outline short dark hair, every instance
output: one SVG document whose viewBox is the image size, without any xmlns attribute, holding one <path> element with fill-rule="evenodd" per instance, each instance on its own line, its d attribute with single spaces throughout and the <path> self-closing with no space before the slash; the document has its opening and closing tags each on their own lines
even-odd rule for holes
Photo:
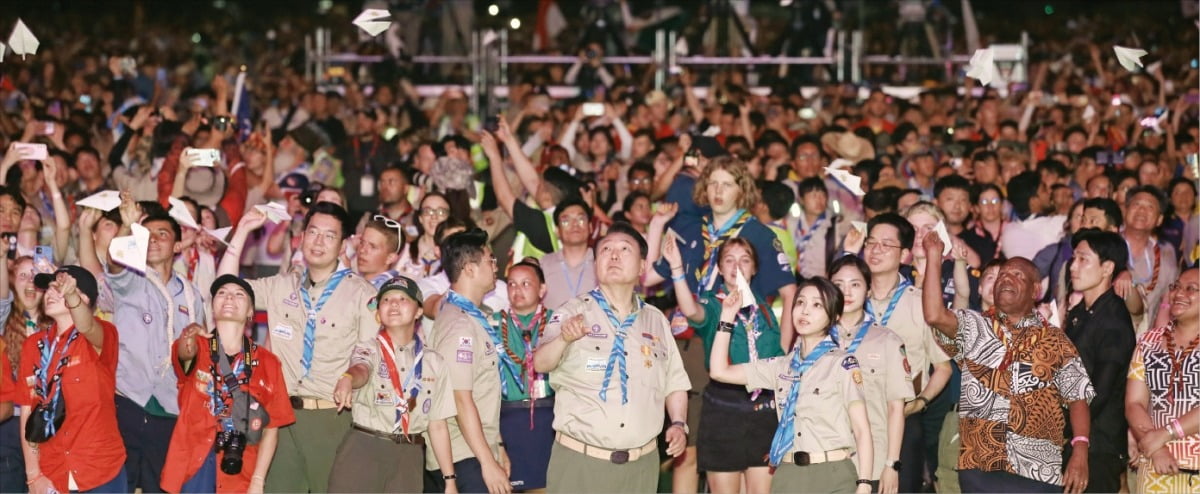
<svg viewBox="0 0 1200 494">
<path fill-rule="evenodd" d="M 433 237 L 436 243 L 441 244 L 447 236 L 446 232 L 457 228 L 461 228 L 465 230 L 470 230 L 477 227 L 475 223 L 469 218 L 462 218 L 451 216 L 439 224 L 433 233 Z"/>
<path fill-rule="evenodd" d="M 182 230 L 176 219 L 166 214 L 154 213 L 146 216 L 141 222 L 142 225 L 152 222 L 160 221 L 168 223 L 174 236 L 173 241 L 178 242 L 182 236 Z"/>
<path fill-rule="evenodd" d="M 811 177 L 801 180 L 797 185 L 797 199 L 801 199 L 807 194 L 811 192 L 818 191 L 826 193 L 828 196 L 828 191 L 823 179 L 819 177 Z"/>
<path fill-rule="evenodd" d="M 895 212 L 898 196 L 901 191 L 898 187 L 892 186 L 887 186 L 867 191 L 863 198 L 863 204 L 864 208 L 880 213 L 891 212 Z"/>
<path fill-rule="evenodd" d="M 442 266 L 446 273 L 448 280 L 452 283 L 456 282 L 467 264 L 481 261 L 488 239 L 487 233 L 477 227 L 451 235 L 444 239 L 440 246 L 442 258 Z"/>
<path fill-rule="evenodd" d="M 1114 266 L 1112 276 L 1115 280 L 1117 275 L 1127 270 L 1129 253 L 1128 246 L 1124 240 L 1118 233 L 1106 231 L 1095 228 L 1086 228 L 1078 231 L 1072 236 L 1071 243 L 1073 249 L 1077 249 L 1079 244 L 1086 241 L 1099 258 L 1101 263 L 1106 262 L 1112 262 Z"/>
<path fill-rule="evenodd" d="M 25 199 L 13 182 L 10 182 L 11 185 L 0 187 L 0 197 L 6 196 L 13 200 L 16 203 L 22 214 L 27 206 Z M 20 167 L 13 167 L 18 169 Z"/>
<path fill-rule="evenodd" d="M 934 198 L 939 198 L 943 191 L 950 190 L 961 190 L 965 192 L 970 196 L 972 189 L 970 182 L 965 178 L 957 174 L 953 174 L 942 177 L 935 182 L 934 189 Z"/>
<path fill-rule="evenodd" d="M 532 269 L 537 277 L 540 283 L 545 284 L 545 277 L 544 272 L 536 258 L 528 257 L 519 262 L 514 264 L 507 269 L 511 276 L 512 271 L 517 268 L 524 267 Z"/>
<path fill-rule="evenodd" d="M 313 216 L 317 214 L 322 214 L 334 217 L 339 221 L 341 229 L 341 236 L 340 240 L 344 240 L 351 235 L 351 227 L 348 214 L 344 208 L 334 203 L 321 201 L 313 204 L 309 209 L 304 218 L 303 227 L 307 230 Z"/>
<path fill-rule="evenodd" d="M 136 201 L 137 204 L 144 216 L 168 215 L 168 211 L 159 202 L 147 200 L 148 201 Z"/>
<path fill-rule="evenodd" d="M 1126 207 L 1128 206 L 1134 196 L 1140 193 L 1149 194 L 1154 198 L 1159 209 L 1159 213 L 1165 215 L 1168 208 L 1168 201 L 1166 197 L 1158 187 L 1151 185 L 1140 185 L 1128 191 L 1125 197 Z"/>
<path fill-rule="evenodd" d="M 789 187 L 781 182 L 773 181 L 760 183 L 761 197 L 767 208 L 769 216 L 774 220 L 785 217 L 789 212 L 791 205 L 795 203 L 796 197 L 794 191 Z"/>
<path fill-rule="evenodd" d="M 1037 170 L 1039 173 L 1044 172 L 1049 172 L 1058 177 L 1065 177 L 1069 176 L 1069 172 L 1066 166 L 1060 161 L 1052 159 L 1046 159 L 1039 162 L 1037 166 Z"/>
<path fill-rule="evenodd" d="M 1091 209 L 1098 209 L 1102 211 L 1108 223 L 1118 229 L 1122 227 L 1123 223 L 1123 217 L 1121 209 L 1115 200 L 1108 198 L 1090 198 L 1084 200 L 1083 204 L 1084 210 Z"/>
<path fill-rule="evenodd" d="M 867 286 L 870 286 L 872 279 L 871 272 L 869 266 L 864 260 L 857 256 L 848 254 L 835 259 L 828 268 L 827 275 L 830 279 L 839 271 L 846 267 L 852 267 L 858 270 L 863 277 Z"/>
<path fill-rule="evenodd" d="M 1011 178 L 1008 184 L 1008 199 L 1014 209 L 1021 217 L 1025 217 L 1031 213 L 1030 201 L 1037 193 L 1041 183 L 1041 179 L 1038 173 L 1033 171 L 1025 171 Z"/>
<path fill-rule="evenodd" d="M 552 218 L 556 226 L 559 222 L 559 220 L 564 211 L 570 207 L 575 206 L 582 208 L 590 222 L 593 217 L 593 212 L 591 207 L 582 198 L 577 195 L 572 195 L 557 204 L 552 217 Z"/>
<path fill-rule="evenodd" d="M 635 172 L 643 172 L 648 174 L 652 179 L 657 175 L 652 163 L 640 161 L 631 165 L 626 174 L 627 180 L 631 180 Z"/>
<path fill-rule="evenodd" d="M 652 206 L 653 202 L 649 195 L 644 192 L 638 191 L 633 191 L 626 196 L 622 203 L 622 212 L 628 212 L 636 201 L 643 198 L 647 200 Z"/>
<path fill-rule="evenodd" d="M 814 276 L 803 280 L 797 285 L 796 294 L 792 302 L 793 306 L 799 298 L 801 293 L 804 288 L 810 286 L 814 287 L 819 291 L 828 320 L 828 327 L 824 328 L 826 333 L 836 324 L 844 309 L 844 298 L 840 290 L 828 279 L 824 277 Z"/>
<path fill-rule="evenodd" d="M 595 245 L 597 247 L 607 239 L 612 236 L 618 234 L 622 234 L 633 238 L 639 248 L 639 252 L 642 259 L 646 259 L 648 252 L 648 246 L 646 241 L 639 232 L 630 223 L 623 221 L 618 221 L 610 225 L 606 233 L 598 239 Z M 593 251 L 595 256 L 599 256 L 599 250 L 598 248 Z"/>
<path fill-rule="evenodd" d="M 71 154 L 71 159 L 68 161 L 73 169 L 80 155 L 83 154 L 91 154 L 99 161 L 101 158 L 99 151 L 92 147 L 87 145 L 85 145 L 78 148 Z"/>
<path fill-rule="evenodd" d="M 894 212 L 888 212 L 876 216 L 868 222 L 867 233 L 868 237 L 875 227 L 879 225 L 891 225 L 897 229 L 900 242 L 903 249 L 912 249 L 915 238 L 915 230 L 911 223 L 904 217 Z"/>
</svg>

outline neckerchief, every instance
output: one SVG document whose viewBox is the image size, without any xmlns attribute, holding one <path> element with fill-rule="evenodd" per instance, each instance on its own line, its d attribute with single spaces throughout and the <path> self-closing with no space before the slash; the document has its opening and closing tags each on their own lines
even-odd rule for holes
<svg viewBox="0 0 1200 494">
<path fill-rule="evenodd" d="M 795 350 L 789 366 L 788 376 L 791 384 L 769 452 L 770 466 L 778 466 L 784 455 L 790 451 L 795 442 L 795 407 L 798 400 L 800 385 L 803 374 L 823 356 L 832 349 L 836 348 L 836 344 L 829 338 L 823 340 L 810 352 L 808 356 L 801 359 L 799 345 Z"/>
<path fill-rule="evenodd" d="M 628 404 L 628 376 L 624 346 L 629 329 L 637 318 L 644 303 L 641 298 L 634 294 L 634 308 L 624 321 L 619 321 L 602 291 L 600 287 L 593 289 L 590 293 L 607 317 L 614 330 L 613 346 L 608 359 L 599 395 L 600 400 L 606 402 L 607 391 L 614 369 L 619 371 L 619 380 L 622 396 L 622 404 Z"/>
<path fill-rule="evenodd" d="M 899 281 L 892 294 L 884 313 L 880 316 L 878 315 L 869 293 L 865 305 L 865 312 L 873 317 L 878 317 L 879 324 L 886 327 L 906 289 L 913 285 L 903 274 L 898 274 Z"/>
<path fill-rule="evenodd" d="M 302 365 L 304 369 L 304 377 L 308 376 L 311 369 L 313 356 L 315 348 L 315 335 L 317 323 L 317 315 L 323 307 L 344 278 L 352 271 L 347 268 L 342 268 L 333 273 L 318 298 L 315 307 L 307 290 L 303 288 L 299 289 L 306 314 L 306 321 L 303 345 Z M 307 268 L 301 277 L 301 283 L 310 279 Z"/>
<path fill-rule="evenodd" d="M 1174 404 L 1175 393 L 1177 388 L 1181 387 L 1183 380 L 1183 370 L 1184 359 L 1191 353 L 1195 351 L 1200 343 L 1200 335 L 1198 335 L 1189 342 L 1180 352 L 1175 343 L 1175 322 L 1171 321 L 1168 325 L 1168 329 L 1162 333 L 1163 342 L 1169 357 L 1171 381 L 1167 395 L 1170 403 Z"/>
<path fill-rule="evenodd" d="M 70 361 L 69 350 L 70 346 L 79 336 L 78 330 L 73 327 L 60 349 L 58 345 L 63 340 L 50 329 L 46 330 L 42 339 L 37 342 L 40 358 L 34 369 L 35 386 L 34 390 L 39 402 L 45 423 L 45 437 L 52 437 L 56 434 L 55 419 L 58 401 L 62 399 L 62 384 L 63 374 Z M 50 365 L 54 365 L 54 372 L 50 372 Z"/>
<path fill-rule="evenodd" d="M 846 353 L 854 354 L 859 345 L 861 344 L 867 334 L 870 327 L 874 322 L 871 315 L 864 311 L 863 320 L 854 335 L 850 343 L 845 349 Z M 834 342 L 841 346 L 839 339 L 841 338 L 840 333 L 841 326 L 839 324 L 831 334 Z"/>
<path fill-rule="evenodd" d="M 511 360 L 507 352 L 501 352 L 505 347 L 501 339 L 500 334 L 489 322 L 485 314 L 471 301 L 451 289 L 446 296 L 446 302 L 457 307 L 467 314 L 479 324 L 490 338 L 493 345 L 499 353 L 499 370 L 502 388 L 506 388 L 510 379 L 521 391 L 525 389 L 520 378 L 519 366 Z"/>
<path fill-rule="evenodd" d="M 416 399 L 422 389 L 421 380 L 423 365 L 423 356 L 424 346 L 419 334 L 413 333 L 415 359 L 412 369 L 401 381 L 394 344 L 386 330 L 381 330 L 377 336 L 377 341 L 381 349 L 383 363 L 386 367 L 395 397 L 396 420 L 393 429 L 400 429 L 404 435 L 409 435 L 410 414 L 415 407 Z"/>
<path fill-rule="evenodd" d="M 704 246 L 704 257 L 700 265 L 695 272 L 699 290 L 710 290 L 718 272 L 714 267 L 716 263 L 715 254 L 725 241 L 737 235 L 751 216 L 747 210 L 739 210 L 719 229 L 710 223 L 714 220 L 711 214 L 703 216 L 701 232 Z"/>
</svg>

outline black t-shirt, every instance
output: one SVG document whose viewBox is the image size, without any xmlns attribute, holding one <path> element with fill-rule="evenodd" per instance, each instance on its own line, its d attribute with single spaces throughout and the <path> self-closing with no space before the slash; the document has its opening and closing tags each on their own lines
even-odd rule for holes
<svg viewBox="0 0 1200 494">
<path fill-rule="evenodd" d="M 1065 333 L 1076 347 L 1096 393 L 1089 405 L 1091 420 L 1090 440 L 1089 447 L 1091 451 L 1124 456 L 1127 452 L 1126 420 L 1124 403 L 1127 373 L 1136 343 L 1136 337 L 1131 318 L 1123 300 L 1110 288 L 1088 308 L 1083 301 L 1069 311 L 1063 324 Z M 1068 422 L 1066 430 L 1066 438 L 1074 437 Z"/>
<path fill-rule="evenodd" d="M 513 222 L 517 231 L 524 234 L 532 246 L 546 253 L 555 251 L 553 237 L 556 234 L 548 229 L 547 213 L 529 206 L 521 201 L 514 201 L 513 210 Z"/>
</svg>

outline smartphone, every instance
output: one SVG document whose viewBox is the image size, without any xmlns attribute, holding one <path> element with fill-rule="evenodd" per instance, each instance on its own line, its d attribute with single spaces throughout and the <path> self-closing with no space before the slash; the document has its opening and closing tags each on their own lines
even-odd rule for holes
<svg viewBox="0 0 1200 494">
<path fill-rule="evenodd" d="M 207 148 L 190 148 L 185 151 L 188 157 L 192 160 L 193 166 L 215 166 L 220 159 L 220 153 L 217 149 Z"/>
<path fill-rule="evenodd" d="M 490 116 L 486 117 L 482 125 L 483 129 L 490 133 L 494 133 L 498 132 L 499 126 L 499 118 L 496 116 Z"/>
<path fill-rule="evenodd" d="M 17 237 L 16 233 L 2 233 L 0 236 L 7 248 L 7 258 L 10 260 L 16 260 L 18 251 L 17 246 Z"/>
<path fill-rule="evenodd" d="M 39 245 L 34 247 L 33 264 L 36 273 L 53 273 L 56 269 L 54 264 L 53 247 L 46 245 Z"/>
<path fill-rule="evenodd" d="M 20 159 L 40 161 L 48 158 L 48 152 L 46 144 L 34 143 L 24 143 L 18 142 L 13 144 L 13 148 Z"/>
<path fill-rule="evenodd" d="M 605 112 L 604 103 L 584 103 L 582 110 L 584 116 L 603 116 Z"/>
</svg>

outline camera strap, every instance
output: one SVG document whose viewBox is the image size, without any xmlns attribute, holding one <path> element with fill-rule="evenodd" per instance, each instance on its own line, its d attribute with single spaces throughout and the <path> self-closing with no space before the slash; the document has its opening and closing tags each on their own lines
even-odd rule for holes
<svg viewBox="0 0 1200 494">
<path fill-rule="evenodd" d="M 243 335 L 243 344 L 242 353 L 232 363 L 221 346 L 219 337 L 214 335 L 210 340 L 210 371 L 214 378 L 212 388 L 212 411 L 214 416 L 221 420 L 222 430 L 232 430 L 236 427 L 233 415 L 235 409 L 236 395 L 240 393 L 248 393 L 242 387 L 248 384 L 257 361 L 252 358 L 254 343 Z M 241 416 L 244 420 L 248 413 Z M 247 407 L 250 400 L 242 400 L 247 403 Z"/>
</svg>

